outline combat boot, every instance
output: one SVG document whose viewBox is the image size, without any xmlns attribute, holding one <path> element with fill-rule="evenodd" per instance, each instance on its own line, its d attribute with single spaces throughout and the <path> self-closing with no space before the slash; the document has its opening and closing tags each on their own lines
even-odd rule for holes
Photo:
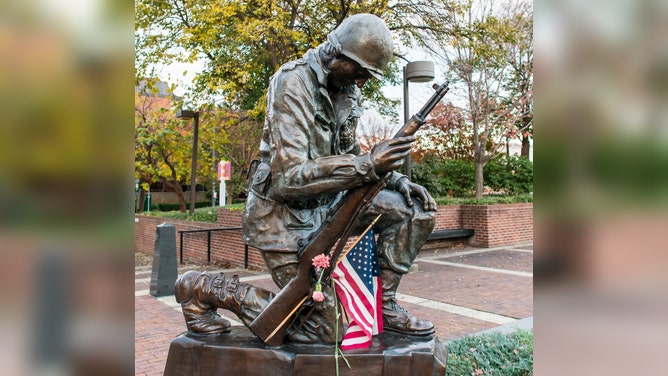
<svg viewBox="0 0 668 376">
<path fill-rule="evenodd" d="M 204 334 L 212 334 L 227 333 L 232 329 L 229 321 L 222 318 L 217 312 L 217 307 L 211 304 L 214 295 L 212 284 L 214 277 L 206 273 L 201 273 L 194 271 L 187 271 L 176 280 L 175 285 L 175 297 L 177 302 L 181 304 L 182 310 L 186 323 L 187 328 L 190 332 Z"/>
<path fill-rule="evenodd" d="M 426 336 L 435 333 L 434 325 L 429 321 L 418 319 L 413 316 L 402 307 L 398 303 L 395 296 L 397 288 L 401 279 L 402 275 L 394 271 L 387 269 L 381 269 L 382 291 L 383 326 L 387 330 L 407 335 L 418 336 Z"/>
<path fill-rule="evenodd" d="M 175 295 L 177 302 L 181 303 L 182 309 L 188 330 L 195 333 L 206 334 L 213 334 L 226 333 L 230 331 L 230 322 L 224 319 L 216 312 L 218 308 L 226 309 L 237 315 L 245 325 L 249 325 L 273 297 L 273 293 L 239 281 L 238 275 L 233 275 L 230 279 L 222 273 L 215 273 L 188 271 L 178 278 L 175 284 Z"/>
</svg>

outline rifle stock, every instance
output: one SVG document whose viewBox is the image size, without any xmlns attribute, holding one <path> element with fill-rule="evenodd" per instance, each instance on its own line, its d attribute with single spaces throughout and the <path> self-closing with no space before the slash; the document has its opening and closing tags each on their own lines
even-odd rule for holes
<svg viewBox="0 0 668 376">
<path fill-rule="evenodd" d="M 389 172 L 382 179 L 351 189 L 331 211 L 319 230 L 315 233 L 303 250 L 300 250 L 300 256 L 297 274 L 272 300 L 254 320 L 249 326 L 252 332 L 270 346 L 277 346 L 283 343 L 291 318 L 304 302 L 308 299 L 311 287 L 310 277 L 313 257 L 328 252 L 339 240 L 339 246 L 331 258 L 336 261 L 356 222 L 366 211 L 377 194 L 385 187 L 390 176 Z M 401 137 L 414 134 L 425 121 L 426 117 L 448 91 L 448 81 L 441 85 L 433 84 L 436 92 L 417 114 L 413 115 L 393 138 Z"/>
</svg>

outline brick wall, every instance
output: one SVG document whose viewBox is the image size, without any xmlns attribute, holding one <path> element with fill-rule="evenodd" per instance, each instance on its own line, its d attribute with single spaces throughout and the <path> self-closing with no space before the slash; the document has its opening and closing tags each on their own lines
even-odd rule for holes
<svg viewBox="0 0 668 376">
<path fill-rule="evenodd" d="M 461 228 L 471 228 L 475 230 L 475 236 L 470 240 L 469 244 L 482 247 L 492 247 L 531 241 L 533 240 L 533 204 L 529 203 L 520 203 L 518 204 L 478 205 L 461 205 Z"/>
<path fill-rule="evenodd" d="M 438 207 L 436 213 L 436 221 L 435 228 L 436 230 L 445 229 L 451 229 L 460 228 L 461 216 L 461 205 L 442 205 Z"/>
<path fill-rule="evenodd" d="M 167 222 L 175 226 L 176 230 L 176 254 L 179 259 L 180 239 L 179 231 L 228 227 L 241 227 L 241 211 L 230 211 L 226 209 L 219 209 L 218 223 L 197 222 L 177 220 L 141 215 L 136 215 L 135 230 L 135 247 L 138 252 L 152 255 L 154 248 L 156 226 L 162 223 Z M 211 232 L 211 251 L 210 258 L 212 264 L 221 265 L 229 264 L 238 267 L 244 267 L 244 245 L 240 229 L 231 231 L 217 231 Z M 200 233 L 183 233 L 183 262 L 207 263 L 207 232 Z M 249 246 L 248 264 L 250 268 L 259 269 L 264 269 L 264 262 L 259 250 Z"/>
<path fill-rule="evenodd" d="M 451 205 L 438 207 L 435 229 L 473 228 L 476 235 L 468 241 L 471 246 L 490 247 L 533 241 L 533 204 L 501 204 L 499 205 Z M 179 254 L 180 239 L 178 231 L 187 230 L 229 227 L 240 227 L 242 211 L 218 208 L 218 223 L 191 222 L 140 215 L 136 215 L 135 232 L 135 245 L 137 251 L 147 254 L 153 254 L 156 226 L 165 222 L 173 224 L 177 231 L 176 245 L 178 258 Z M 244 267 L 244 247 L 240 230 L 211 233 L 211 263 L 218 265 L 231 264 L 238 267 Z M 207 263 L 207 233 L 186 233 L 183 237 L 183 253 L 185 262 Z M 249 246 L 249 268 L 264 269 L 264 262 L 259 250 Z"/>
</svg>

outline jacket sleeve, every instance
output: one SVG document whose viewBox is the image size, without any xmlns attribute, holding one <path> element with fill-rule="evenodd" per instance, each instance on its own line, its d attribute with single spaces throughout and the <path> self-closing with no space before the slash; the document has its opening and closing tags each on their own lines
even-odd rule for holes
<svg viewBox="0 0 668 376">
<path fill-rule="evenodd" d="M 272 175 L 272 196 L 276 201 L 313 199 L 323 194 L 331 194 L 380 179 L 373 170 L 369 153 L 357 156 L 350 154 L 322 156 L 312 158 L 309 152 L 314 145 L 309 144 L 318 137 L 312 137 L 322 124 L 316 123 L 316 102 L 319 88 L 296 70 L 278 71 L 272 80 L 267 95 L 267 121 L 270 138 L 270 164 Z"/>
</svg>

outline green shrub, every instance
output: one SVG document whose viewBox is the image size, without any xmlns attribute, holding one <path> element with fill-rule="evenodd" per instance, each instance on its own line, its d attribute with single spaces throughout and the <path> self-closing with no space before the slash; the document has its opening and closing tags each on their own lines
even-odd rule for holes
<svg viewBox="0 0 668 376">
<path fill-rule="evenodd" d="M 424 158 L 421 162 L 412 165 L 412 181 L 423 186 L 434 196 L 452 196 L 457 197 L 466 196 L 470 196 L 475 187 L 475 166 L 472 161 L 454 160 L 438 161 L 433 157 L 429 156 Z"/>
<path fill-rule="evenodd" d="M 236 203 L 228 205 L 225 206 L 225 208 L 231 211 L 239 211 L 244 209 L 245 207 L 245 200 L 244 202 Z"/>
<path fill-rule="evenodd" d="M 164 212 L 177 211 L 181 209 L 178 203 L 172 204 L 174 203 L 161 203 L 159 204 L 152 204 L 152 211 L 154 207 L 158 210 Z M 200 202 L 195 202 L 195 208 L 211 207 L 211 201 L 204 201 Z M 189 210 L 190 204 L 186 202 L 186 210 Z"/>
<path fill-rule="evenodd" d="M 510 334 L 495 333 L 473 336 L 466 336 L 453 341 L 448 346 L 448 354 L 446 376 L 473 375 L 488 375 L 521 376 L 533 375 L 533 332 L 520 330 Z"/>
<path fill-rule="evenodd" d="M 217 223 L 217 217 L 218 207 L 212 207 L 209 205 L 208 207 L 204 207 L 196 209 L 192 217 L 190 216 L 188 211 L 186 212 L 180 212 L 179 210 L 167 211 L 153 211 L 150 213 L 144 213 L 159 217 L 170 219 L 185 220 Z"/>
<path fill-rule="evenodd" d="M 478 205 L 508 204 L 521 203 L 533 203 L 533 194 L 523 194 L 521 195 L 512 195 L 514 196 L 501 195 L 485 196 L 481 198 L 469 197 L 434 197 L 435 200 L 438 205 L 455 205 L 459 204 Z"/>
<path fill-rule="evenodd" d="M 421 162 L 412 164 L 412 178 L 414 182 L 423 186 L 434 196 L 465 197 L 472 196 L 475 189 L 475 165 L 473 161 L 459 160 L 447 160 L 443 162 L 437 160 L 432 156 L 427 156 Z M 489 162 L 484 169 L 484 185 L 494 190 L 512 196 L 533 192 L 533 163 L 526 158 L 516 156 L 508 158 L 504 157 Z"/>
<path fill-rule="evenodd" d="M 411 164 L 411 175 L 412 181 L 426 188 L 432 196 L 437 196 L 446 195 L 447 191 L 443 185 L 442 177 L 443 171 L 443 164 L 431 156 L 426 156 L 421 162 Z"/>
<path fill-rule="evenodd" d="M 441 183 L 446 193 L 450 196 L 461 197 L 471 195 L 471 192 L 475 190 L 475 165 L 473 161 L 455 160 L 447 160 L 442 164 Z"/>
<path fill-rule="evenodd" d="M 183 213 L 178 210 L 166 211 L 153 210 L 149 213 L 142 213 L 160 217 L 182 220 L 187 220 L 205 222 L 210 222 L 217 223 L 218 207 L 211 207 L 209 202 L 209 205 L 195 209 L 195 212 L 192 217 L 189 216 L 189 212 L 187 211 Z M 239 211 L 244 209 L 246 203 L 238 203 L 224 206 L 227 209 L 233 211 Z"/>
<path fill-rule="evenodd" d="M 196 209 L 194 215 L 190 219 L 191 221 L 208 222 L 216 223 L 217 219 L 218 207 L 209 207 L 207 208 Z"/>
<path fill-rule="evenodd" d="M 485 185 L 496 191 L 501 191 L 512 195 L 533 192 L 533 164 L 528 158 L 513 156 L 509 158 L 504 156 L 503 158 L 499 158 L 492 161 L 487 164 L 484 169 L 484 177 Z"/>
<path fill-rule="evenodd" d="M 186 220 L 187 220 L 189 216 L 189 212 L 171 211 L 164 212 L 160 211 L 152 211 L 149 213 L 145 213 L 156 217 L 160 217 L 169 219 Z"/>
</svg>

